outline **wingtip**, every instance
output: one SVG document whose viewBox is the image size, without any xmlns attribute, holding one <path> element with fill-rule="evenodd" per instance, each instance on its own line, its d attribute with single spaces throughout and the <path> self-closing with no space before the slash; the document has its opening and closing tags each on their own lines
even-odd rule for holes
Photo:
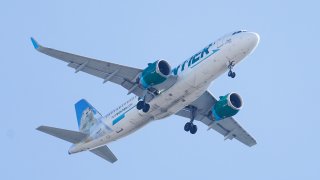
<svg viewBox="0 0 320 180">
<path fill-rule="evenodd" d="M 40 126 L 36 128 L 36 130 L 41 131 L 41 130 L 43 126 Z"/>
<path fill-rule="evenodd" d="M 113 164 L 117 161 L 119 160 L 116 158 L 112 161 L 110 162 Z"/>
<path fill-rule="evenodd" d="M 32 37 L 30 38 L 33 45 L 35 49 L 38 49 L 39 47 L 39 45 L 36 40 Z"/>
<path fill-rule="evenodd" d="M 255 142 L 249 145 L 249 147 L 252 147 L 256 145 L 257 144 L 256 140 Z"/>
</svg>

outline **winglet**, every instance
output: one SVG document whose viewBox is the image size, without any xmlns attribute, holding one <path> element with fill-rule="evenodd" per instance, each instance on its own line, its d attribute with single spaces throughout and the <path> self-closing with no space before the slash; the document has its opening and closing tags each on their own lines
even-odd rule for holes
<svg viewBox="0 0 320 180">
<path fill-rule="evenodd" d="M 31 37 L 31 41 L 35 49 L 38 49 L 40 46 L 37 42 L 33 37 Z"/>
</svg>

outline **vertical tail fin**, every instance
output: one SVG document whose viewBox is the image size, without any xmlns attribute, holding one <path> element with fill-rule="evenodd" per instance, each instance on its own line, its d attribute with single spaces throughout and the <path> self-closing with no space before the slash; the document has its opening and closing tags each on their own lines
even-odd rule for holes
<svg viewBox="0 0 320 180">
<path fill-rule="evenodd" d="M 80 132 L 89 133 L 90 128 L 98 122 L 98 118 L 102 117 L 100 113 L 90 104 L 84 99 L 80 99 L 75 105 L 76 114 L 77 118 L 78 125 Z"/>
</svg>

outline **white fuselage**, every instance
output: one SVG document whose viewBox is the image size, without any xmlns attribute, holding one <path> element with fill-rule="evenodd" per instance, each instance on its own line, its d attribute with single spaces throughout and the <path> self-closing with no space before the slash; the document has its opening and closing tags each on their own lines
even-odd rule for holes
<svg viewBox="0 0 320 180">
<path fill-rule="evenodd" d="M 177 82 L 170 88 L 162 92 L 150 101 L 150 110 L 146 113 L 136 108 L 138 97 L 133 97 L 115 110 L 111 112 L 102 119 L 100 125 L 96 126 L 94 130 L 90 132 L 90 137 L 84 141 L 74 145 L 69 149 L 69 153 L 73 153 L 93 149 L 125 136 L 137 130 L 151 121 L 164 118 L 177 112 L 194 101 L 206 91 L 211 82 L 224 72 L 228 70 L 228 64 L 233 61 L 236 64 L 242 60 L 254 50 L 259 41 L 259 37 L 255 32 L 239 32 L 226 35 L 214 42 L 210 44 L 204 49 L 195 54 L 174 69 L 173 69 L 172 73 L 179 76 Z M 203 53 L 206 49 L 208 53 Z"/>
</svg>

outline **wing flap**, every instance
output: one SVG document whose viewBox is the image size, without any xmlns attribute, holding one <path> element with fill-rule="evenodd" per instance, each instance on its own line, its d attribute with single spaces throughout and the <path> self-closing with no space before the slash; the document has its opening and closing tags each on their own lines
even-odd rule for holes
<svg viewBox="0 0 320 180">
<path fill-rule="evenodd" d="M 112 74 L 112 72 L 107 73 L 107 72 L 102 71 L 89 66 L 90 65 L 87 65 L 81 69 L 81 71 L 97 77 L 99 77 L 103 79 L 107 78 L 108 76 Z M 110 81 L 117 84 L 121 85 L 124 81 L 126 81 L 123 76 L 118 75 L 114 75 L 108 80 Z M 82 64 L 73 63 L 69 63 L 68 66 L 75 69 L 79 68 L 81 65 Z M 120 70 L 119 74 L 121 72 Z"/>
<path fill-rule="evenodd" d="M 252 146 L 258 143 L 256 141 L 253 137 L 250 136 L 248 132 L 243 129 L 232 117 L 231 117 L 225 119 L 218 123 L 228 132 L 226 134 L 222 134 L 224 135 L 226 139 L 230 139 L 234 138 L 247 145 L 251 147 Z"/>
<path fill-rule="evenodd" d="M 225 119 L 217 122 L 212 121 L 212 123 L 207 124 L 209 127 L 209 129 L 213 129 L 220 133 L 220 134 L 224 136 L 225 140 L 228 139 L 232 140 L 234 138 L 250 147 L 256 144 L 257 144 L 254 138 L 248 133 L 231 117 Z"/>
</svg>

